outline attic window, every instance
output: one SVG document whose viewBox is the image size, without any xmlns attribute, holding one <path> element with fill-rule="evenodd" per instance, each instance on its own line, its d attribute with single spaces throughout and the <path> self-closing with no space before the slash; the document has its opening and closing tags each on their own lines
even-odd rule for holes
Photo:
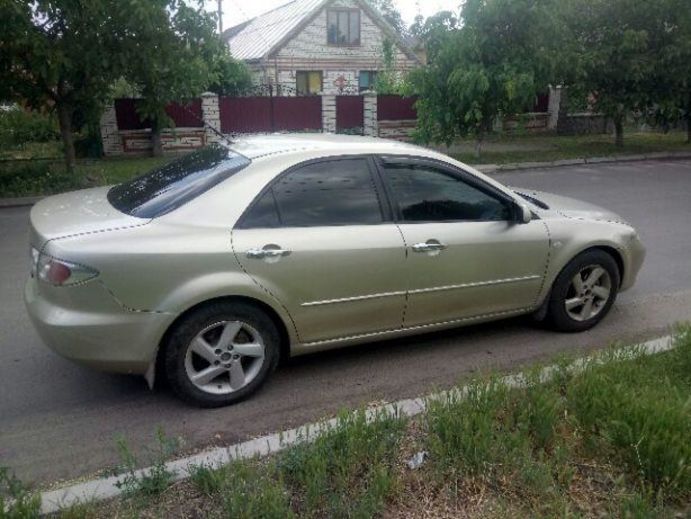
<svg viewBox="0 0 691 519">
<path fill-rule="evenodd" d="M 327 40 L 329 45 L 352 46 L 360 45 L 360 13 L 359 9 L 329 9 L 327 12 Z"/>
</svg>

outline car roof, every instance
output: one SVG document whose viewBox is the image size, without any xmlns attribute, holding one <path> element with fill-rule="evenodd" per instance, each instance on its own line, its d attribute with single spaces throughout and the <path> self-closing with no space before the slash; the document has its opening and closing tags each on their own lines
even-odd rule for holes
<svg viewBox="0 0 691 519">
<path fill-rule="evenodd" d="M 371 137 L 332 134 L 328 133 L 277 133 L 271 134 L 246 135 L 241 137 L 234 138 L 226 145 L 235 152 L 239 153 L 250 159 L 254 159 L 270 155 L 309 151 L 330 153 L 335 150 L 341 153 L 351 153 L 404 154 L 408 153 L 416 155 L 429 154 L 429 150 L 408 143 Z"/>
</svg>

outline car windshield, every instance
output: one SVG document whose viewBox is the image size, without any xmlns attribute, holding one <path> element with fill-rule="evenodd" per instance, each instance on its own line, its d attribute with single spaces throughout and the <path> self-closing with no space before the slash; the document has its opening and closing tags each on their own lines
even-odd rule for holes
<svg viewBox="0 0 691 519">
<path fill-rule="evenodd" d="M 136 178 L 115 186 L 109 190 L 107 197 L 109 202 L 118 210 L 129 215 L 144 218 L 154 218 L 170 212 L 200 195 L 212 187 L 230 177 L 250 164 L 250 160 L 226 147 L 219 145 L 210 145 L 164 165 Z"/>
</svg>

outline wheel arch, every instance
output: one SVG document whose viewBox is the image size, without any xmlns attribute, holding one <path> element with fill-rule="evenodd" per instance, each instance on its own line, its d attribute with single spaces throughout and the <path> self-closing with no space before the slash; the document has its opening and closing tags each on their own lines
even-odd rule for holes
<svg viewBox="0 0 691 519">
<path fill-rule="evenodd" d="M 181 321 L 192 313 L 206 306 L 221 302 L 234 302 L 241 303 L 253 306 L 266 314 L 274 323 L 279 331 L 280 339 L 280 357 L 279 361 L 284 361 L 290 357 L 291 346 L 291 337 L 289 332 L 288 325 L 277 311 L 265 302 L 251 296 L 237 295 L 228 295 L 226 296 L 218 296 L 201 301 L 189 307 L 182 312 L 172 321 L 163 334 L 157 346 L 156 353 L 151 365 L 145 376 L 150 387 L 154 387 L 154 381 L 163 374 L 163 361 L 165 348 L 170 336 Z"/>
<path fill-rule="evenodd" d="M 614 247 L 606 245 L 598 245 L 589 248 L 583 251 L 579 254 L 593 250 L 600 250 L 610 255 L 614 260 L 617 265 L 619 273 L 619 283 L 620 287 L 624 278 L 625 266 L 623 257 L 620 251 Z"/>
<path fill-rule="evenodd" d="M 542 292 L 536 309 L 534 315 L 537 321 L 541 321 L 545 318 L 547 311 L 547 305 L 551 296 L 552 288 L 557 279 L 561 273 L 569 264 L 569 263 L 582 254 L 595 250 L 599 250 L 607 254 L 612 257 L 616 264 L 619 272 L 619 285 L 621 286 L 624 278 L 625 264 L 623 254 L 615 247 L 608 244 L 594 244 L 572 253 L 563 263 L 560 269 L 553 272 L 545 286 L 545 288 Z"/>
</svg>

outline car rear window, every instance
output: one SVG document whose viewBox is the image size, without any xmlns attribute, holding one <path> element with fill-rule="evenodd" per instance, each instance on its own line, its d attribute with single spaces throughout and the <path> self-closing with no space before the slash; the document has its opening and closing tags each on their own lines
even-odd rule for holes
<svg viewBox="0 0 691 519">
<path fill-rule="evenodd" d="M 249 159 L 222 145 L 214 144 L 191 153 L 140 176 L 111 188 L 107 196 L 109 202 L 118 210 L 129 215 L 144 218 L 155 218 L 172 211 L 200 195 L 212 187 L 230 177 L 250 164 Z"/>
</svg>

